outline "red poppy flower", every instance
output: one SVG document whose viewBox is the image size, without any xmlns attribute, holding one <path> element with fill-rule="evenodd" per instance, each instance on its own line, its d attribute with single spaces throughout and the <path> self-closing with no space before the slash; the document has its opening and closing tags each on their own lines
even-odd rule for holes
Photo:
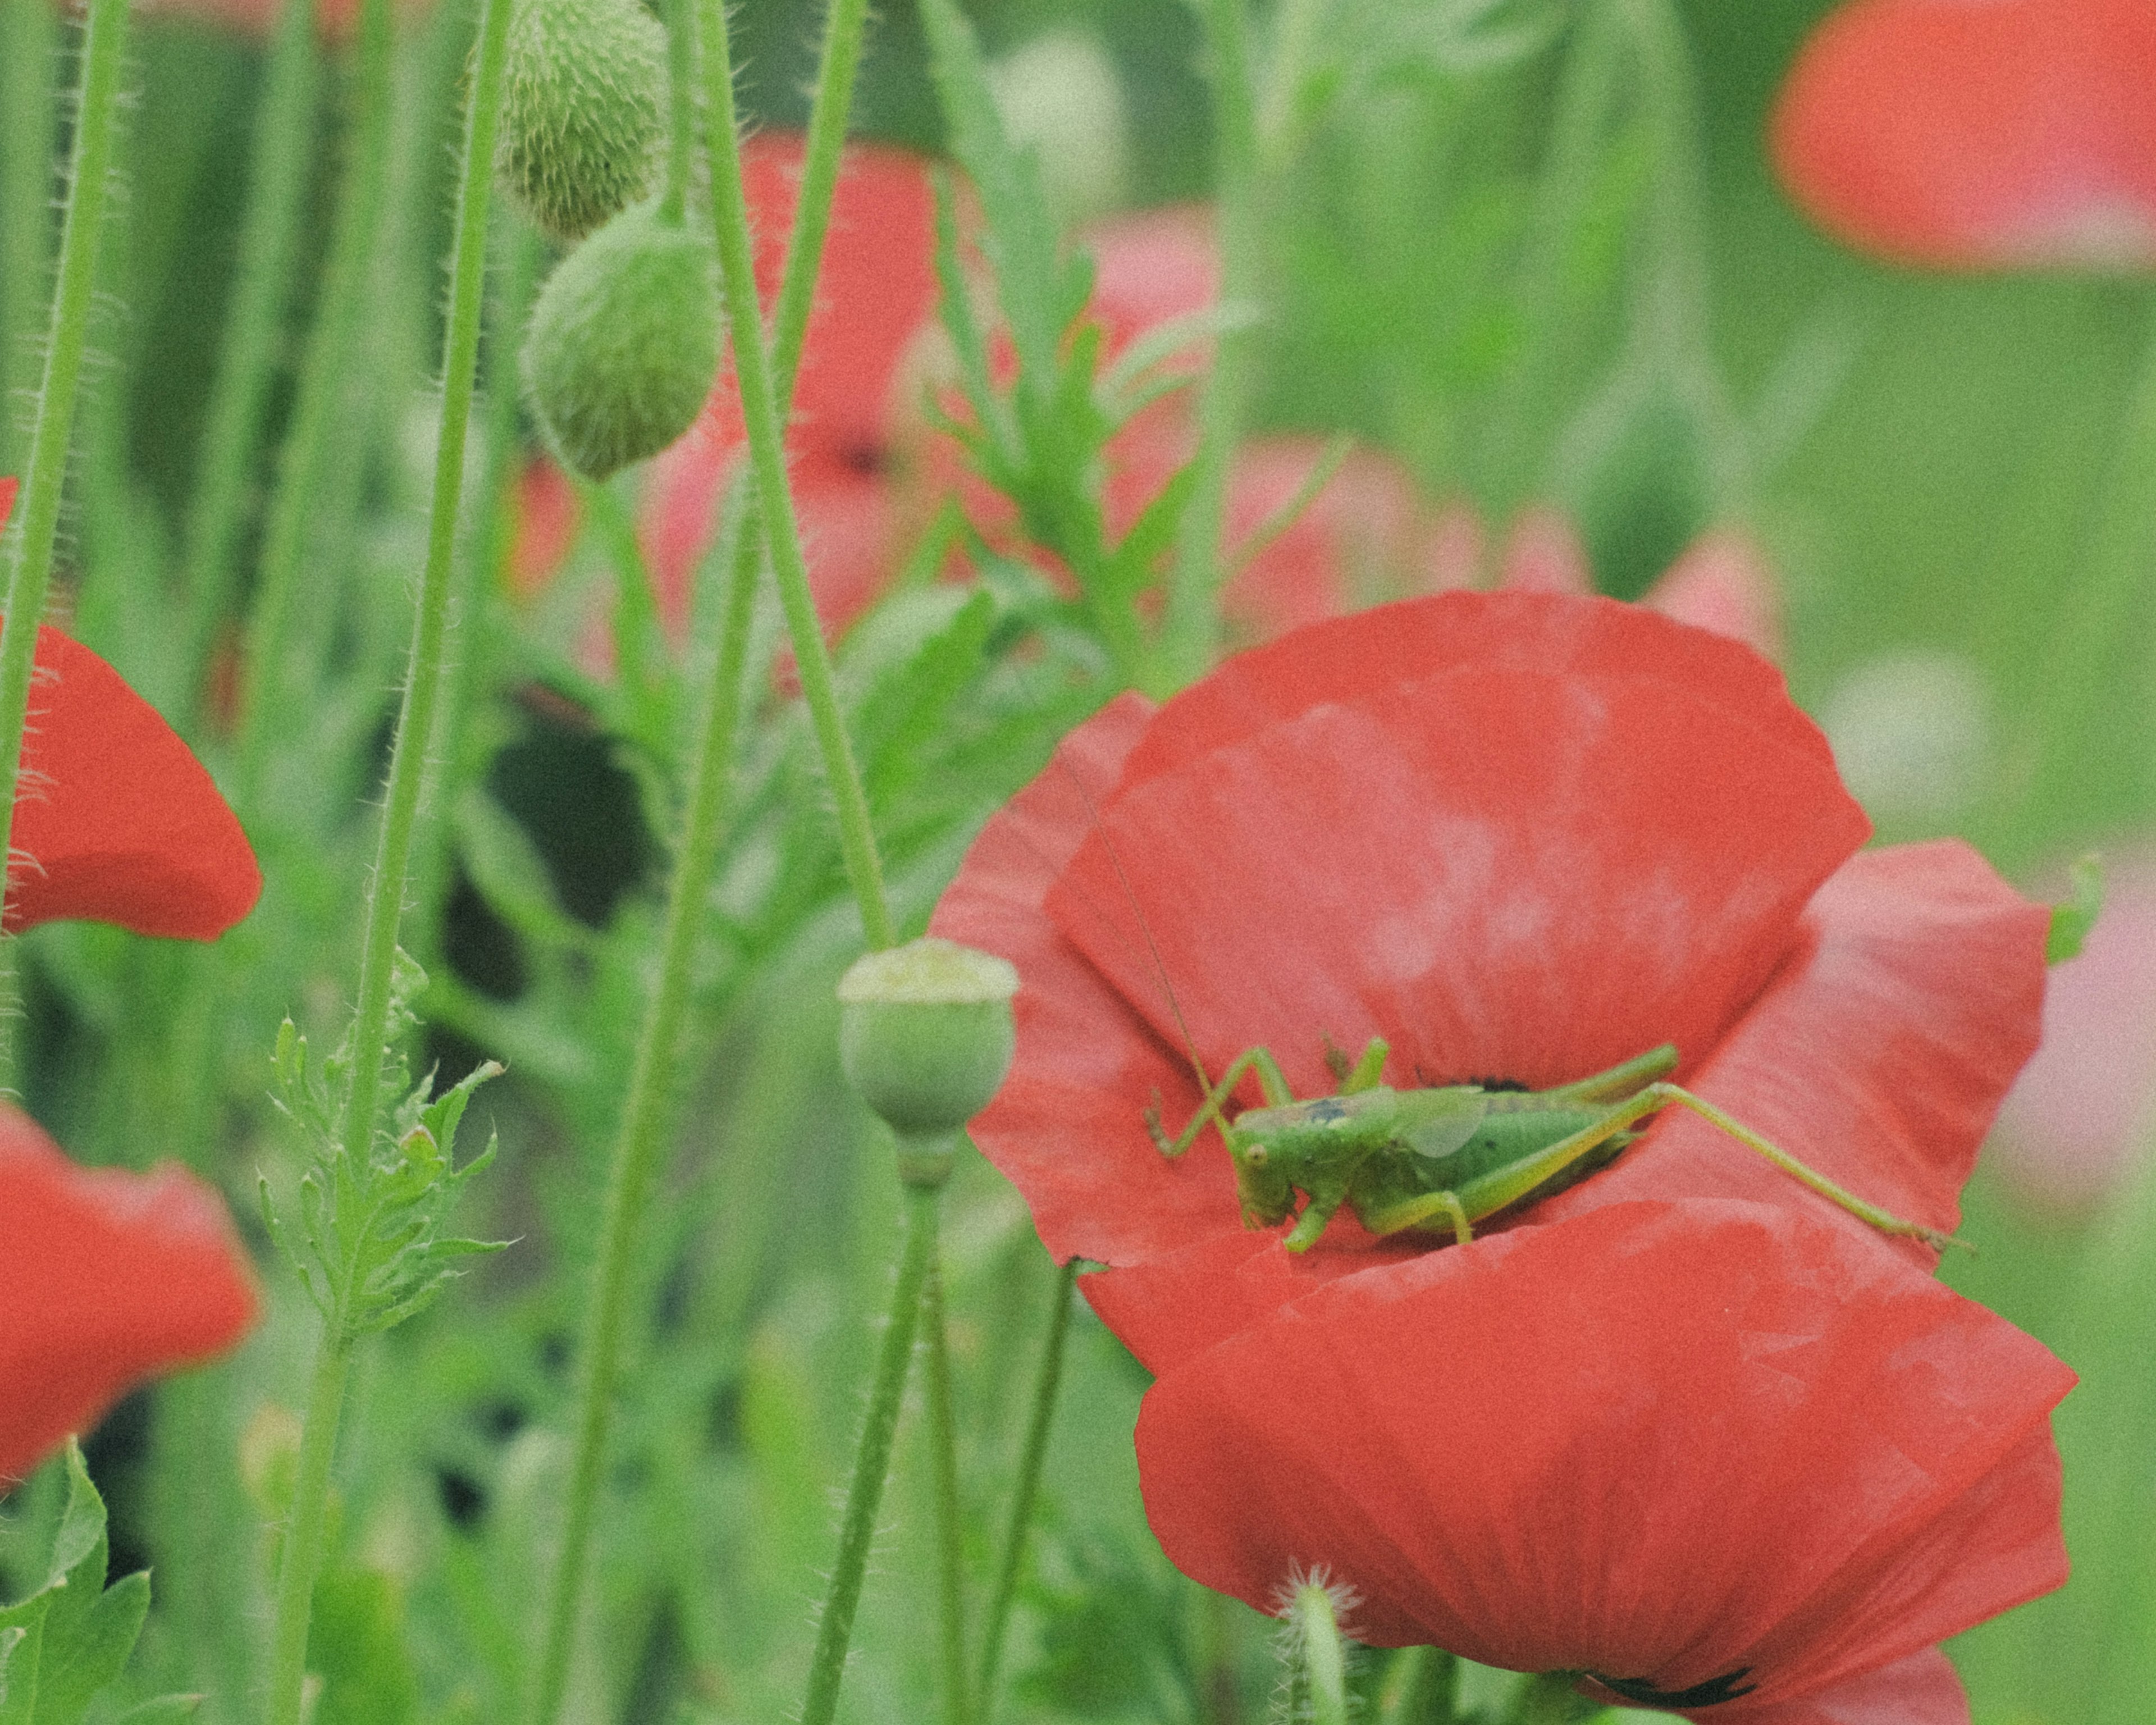
<svg viewBox="0 0 2156 1725">
<path fill-rule="evenodd" d="M 1940 1688 L 1933 1664 L 1879 1676 L 1949 1632 L 2057 1583 L 2056 1483 L 2041 1418 L 2067 1379 L 2011 1329 L 1935 1289 L 1927 1247 L 1884 1238 L 1686 1114 L 1664 1115 L 1609 1168 L 1461 1249 L 1369 1238 L 1343 1214 L 1307 1255 L 1241 1228 L 1229 1160 L 1213 1134 L 1173 1163 L 1152 1145 L 1143 1117 L 1156 1095 L 1173 1122 L 1196 1105 L 1186 1045 L 1215 1073 L 1247 1046 L 1270 1046 L 1301 1096 L 1332 1089 L 1324 1052 L 1385 1036 L 1395 1086 L 1500 1080 L 1547 1088 L 1673 1041 L 1683 1081 L 1828 1176 L 1910 1220 L 1949 1230 L 1976 1149 L 2007 1083 L 2035 1044 L 2047 918 L 1954 843 L 1856 854 L 1868 826 L 1771 666 L 1736 644 L 1611 601 L 1517 592 L 1415 600 L 1306 629 L 1239 659 L 1158 710 L 1127 696 L 1071 737 L 1056 763 L 984 829 L 931 927 L 1017 963 L 1019 1050 L 1010 1080 L 973 1136 L 1025 1194 L 1050 1250 L 1115 1266 L 1081 1283 L 1101 1316 L 1160 1378 L 1142 1458 L 1154 1525 L 1191 1572 L 1262 1604 L 1288 1574 L 1256 1527 L 1283 1497 L 1307 1486 L 1322 1525 L 1282 1521 L 1296 1563 L 1324 1563 L 1363 1595 L 1365 1631 L 1546 1668 L 1590 1669 L 1666 1697 L 1727 1676 L 1724 1653 L 1753 1661 L 1751 1711 L 1855 1683 Z M 1732 1435 L 1803 1413 L 1776 1479 L 1830 1451 L 1879 1514 L 1861 1541 L 1821 1527 L 1804 1549 L 1751 1548 L 1747 1563 L 1815 1579 L 1810 1601 L 1759 1589 L 1737 1640 L 1683 1639 L 1676 1596 L 1733 1599 L 1743 1577 L 1688 1570 L 1671 1553 L 1737 1461 L 1691 1427 L 1719 1407 Z M 1458 1429 L 1433 1405 L 1476 1373 L 1516 1392 L 1506 1411 L 1472 1403 L 1521 1461 L 1504 1497 L 1460 1506 L 1437 1488 Z M 1384 1410 L 1307 1377 L 1280 1337 L 1291 1332 L 1351 1377 L 1406 1358 Z M 1979 1360 L 2015 1417 L 1997 1449 L 1974 1445 L 1954 1409 L 1991 1392 L 1956 1373 Z M 1578 1379 L 1567 1337 L 1604 1323 L 1640 1332 L 1608 1353 L 1619 1375 Z M 1188 1445 L 1226 1459 L 1258 1507 L 1224 1520 Z M 1521 1507 L 1557 1455 L 1578 1476 L 1549 1520 Z M 1520 1538 L 1443 1545 L 1445 1528 L 1511 1517 Z M 1359 1458 L 1312 1481 L 1305 1428 Z M 1261 1384 L 1276 1424 L 1260 1430 L 1222 1386 Z M 1718 1377 L 1674 1313 L 1726 1336 Z M 1699 1471 L 1662 1480 L 1644 1461 L 1691 1447 Z M 1873 1341 L 1947 1349 L 1928 1374 Z M 1951 1584 L 1958 1553 L 1988 1552 L 1984 1583 Z M 1729 1327 L 1731 1313 L 1775 1302 L 1788 1322 Z M 1424 1355 L 1456 1334 L 1472 1358 L 1435 1368 Z M 1697 1543 L 1736 1562 L 1719 1519 Z M 1780 1502 L 1768 1543 L 1804 1532 Z M 1413 1528 L 1393 1517 L 1414 1474 Z M 1747 1256 L 1779 1267 L 1753 1285 Z"/>
<path fill-rule="evenodd" d="M 146 1174 L 77 1167 L 23 1113 L 0 1103 L 0 1489 L 26 1472 L 70 1433 L 85 1428 L 136 1382 L 211 1357 L 234 1344 L 253 1323 L 257 1307 L 252 1276 L 219 1199 L 198 1178 L 170 1163 Z"/>
<path fill-rule="evenodd" d="M 41 625 L 35 655 L 36 670 L 24 732 L 12 841 L 15 855 L 4 914 L 9 934 L 48 921 L 76 919 L 111 922 L 146 935 L 212 940 L 247 913 L 260 894 L 261 875 L 244 834 L 206 771 L 169 726 L 100 657 L 56 630 Z M 0 526 L 13 501 L 13 482 L 0 489 Z"/>
<path fill-rule="evenodd" d="M 2156 10 L 2141 0 L 1856 0 L 1830 15 L 1804 46 L 1781 95 L 1771 126 L 1772 153 L 1782 180 L 1808 214 L 1846 244 L 1901 261 L 1948 268 L 2055 266 L 2146 270 L 2156 264 Z"/>
<path fill-rule="evenodd" d="M 908 151 L 868 145 L 848 146 L 836 190 L 816 303 L 807 331 L 788 439 L 789 473 L 819 608 L 829 624 L 842 624 L 864 610 L 896 565 L 898 519 L 890 480 L 889 408 L 903 356 L 936 305 L 934 202 L 925 161 Z M 715 530 L 714 515 L 733 465 L 747 449 L 731 367 L 723 371 L 697 427 L 654 463 L 644 512 L 643 540 L 662 612 L 677 629 L 685 623 L 691 576 Z M 778 293 L 806 146 L 800 134 L 768 131 L 749 140 L 742 150 L 745 188 L 757 231 L 756 275 L 767 310 Z"/>
</svg>

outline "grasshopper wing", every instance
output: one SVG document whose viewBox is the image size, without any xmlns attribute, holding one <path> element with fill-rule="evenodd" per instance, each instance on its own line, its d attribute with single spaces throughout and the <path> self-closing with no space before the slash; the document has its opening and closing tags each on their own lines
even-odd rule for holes
<svg viewBox="0 0 2156 1725">
<path fill-rule="evenodd" d="M 1403 1096 L 1398 1137 L 1417 1156 L 1434 1161 L 1454 1155 L 1474 1137 L 1487 1114 L 1487 1098 L 1480 1089 L 1471 1086 L 1450 1086 L 1409 1093 Z"/>
</svg>

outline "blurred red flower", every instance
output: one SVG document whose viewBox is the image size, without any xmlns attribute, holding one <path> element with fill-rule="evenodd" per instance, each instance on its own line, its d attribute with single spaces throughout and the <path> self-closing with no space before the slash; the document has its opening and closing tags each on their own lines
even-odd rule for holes
<svg viewBox="0 0 2156 1725">
<path fill-rule="evenodd" d="M 1385 1035 L 1396 1085 L 1500 1079 L 1544 1088 L 1674 1041 L 1683 1081 L 1833 1178 L 1900 1215 L 1949 1230 L 1979 1140 L 2037 1034 L 2047 919 L 1958 843 L 1858 852 L 1869 828 L 1772 667 L 1736 644 L 1609 601 L 1519 592 L 1416 600 L 1319 625 L 1242 656 L 1158 710 L 1126 696 L 1072 736 L 1055 764 L 983 830 L 931 927 L 1012 959 L 1024 979 L 1013 1076 L 973 1137 L 1024 1192 L 1050 1250 L 1114 1266 L 1081 1282 L 1098 1312 L 1155 1373 L 1140 1452 L 1154 1527 L 1190 1573 L 1263 1604 L 1295 1564 L 1324 1564 L 1363 1596 L 1363 1632 L 1538 1668 L 1591 1669 L 1666 1697 L 1723 1679 L 1757 1686 L 1743 1711 L 1858 1682 L 1933 1698 L 1958 1695 L 1931 1643 L 2059 1581 L 2056 1466 L 2042 1417 L 2071 1379 L 2033 1343 L 1933 1285 L 1927 1248 L 1886 1240 L 1688 1116 L 1663 1117 L 1611 1167 L 1464 1249 L 1369 1239 L 1346 1216 L 1305 1256 L 1240 1227 L 1230 1163 L 1214 1135 L 1172 1163 L 1151 1144 L 1143 1113 L 1156 1095 L 1173 1122 L 1196 1105 L 1183 1033 L 1211 1072 L 1253 1044 L 1271 1048 L 1301 1096 L 1332 1089 L 1323 1050 Z M 1750 1466 L 1782 1485 L 1772 1520 L 1745 1524 L 1717 1493 Z M 1841 1512 L 1807 1516 L 1787 1494 L 1831 1458 L 1815 1483 Z M 1794 1421 L 1771 1453 L 1743 1435 Z M 1579 1345 L 1608 1364 L 1583 1377 Z"/>
<path fill-rule="evenodd" d="M 890 471 L 890 404 L 904 355 L 936 305 L 934 200 L 925 159 L 898 149 L 859 143 L 847 146 L 839 178 L 815 304 L 807 330 L 788 434 L 789 474 L 818 607 L 829 624 L 842 625 L 863 612 L 896 568 L 900 552 Z M 685 625 L 692 574 L 715 531 L 715 514 L 734 465 L 747 447 L 730 363 L 723 370 L 701 418 L 688 435 L 652 463 L 640 532 L 662 614 L 677 632 Z M 767 314 L 776 301 L 806 148 L 800 134 L 767 131 L 750 139 L 742 149 L 745 188 L 757 233 L 756 276 Z"/>
<path fill-rule="evenodd" d="M 205 769 L 162 718 L 97 655 L 53 629 L 40 625 L 17 794 L 4 927 L 10 934 L 50 920 L 79 919 L 111 922 L 145 935 L 212 940 L 251 910 L 262 888 L 259 867 L 240 825 Z M 0 526 L 14 500 L 10 480 L 0 490 Z"/>
<path fill-rule="evenodd" d="M 2143 0 L 1853 0 L 1830 15 L 1803 47 L 1784 88 L 1771 123 L 1772 156 L 1784 183 L 1810 216 L 1847 244 L 1903 262 L 1943 268 L 2072 267 L 2145 270 L 2156 266 L 2156 10 Z"/>
<path fill-rule="evenodd" d="M 144 1174 L 74 1165 L 25 1114 L 0 1103 L 0 1490 L 23 1476 L 69 1434 L 90 1425 L 126 1390 L 147 1378 L 205 1359 L 234 1345 L 253 1323 L 257 1307 L 253 1278 L 220 1200 L 198 1178 L 171 1163 Z"/>
</svg>

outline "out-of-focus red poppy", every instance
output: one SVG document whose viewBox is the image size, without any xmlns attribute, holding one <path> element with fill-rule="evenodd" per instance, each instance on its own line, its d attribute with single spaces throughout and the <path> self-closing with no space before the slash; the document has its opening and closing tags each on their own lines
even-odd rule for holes
<svg viewBox="0 0 2156 1725">
<path fill-rule="evenodd" d="M 240 825 L 204 768 L 162 718 L 101 658 L 54 629 L 40 625 L 16 799 L 4 928 L 10 934 L 50 920 L 79 919 L 111 922 L 145 935 L 212 940 L 247 913 L 261 892 L 261 874 Z M 13 501 L 11 481 L 0 496 L 0 526 Z"/>
<path fill-rule="evenodd" d="M 934 201 L 924 159 L 899 149 L 856 144 L 847 148 L 839 179 L 814 311 L 808 327 L 787 441 L 792 487 L 819 609 L 829 624 L 843 624 L 865 608 L 896 566 L 898 519 L 889 477 L 891 399 L 904 355 L 936 305 Z M 662 614 L 676 630 L 685 624 L 691 576 L 715 530 L 715 514 L 734 465 L 747 451 L 732 366 L 724 368 L 703 415 L 689 435 L 653 462 L 640 531 Z M 742 151 L 745 187 L 757 233 L 756 275 L 767 312 L 777 299 L 805 146 L 799 134 L 770 131 L 750 139 Z"/>
<path fill-rule="evenodd" d="M 257 1305 L 252 1276 L 220 1200 L 201 1181 L 171 1163 L 145 1174 L 81 1168 L 70 1162 L 25 1114 L 0 1103 L 0 1489 L 23 1476 L 69 1434 L 94 1423 L 126 1390 L 144 1379 L 208 1358 L 234 1345 L 253 1323 Z"/>
<path fill-rule="evenodd" d="M 2054 968 L 2045 1000 L 2043 1042 L 2005 1101 L 1994 1149 L 1994 1164 L 2023 1196 L 2055 1213 L 2084 1211 L 2111 1194 L 2135 1168 L 2146 1165 L 2156 1122 L 2156 855 L 2144 848 L 2107 864 L 2104 906 L 2080 954 Z"/>
<path fill-rule="evenodd" d="M 1219 1376 L 1258 1371 L 1283 1428 L 1260 1440 L 1225 1411 L 1204 1440 L 1255 1502 L 1310 1488 L 1327 1533 L 1288 1555 L 1326 1565 L 1366 1599 L 1367 1630 L 1532 1665 L 1532 1633 L 1579 1634 L 1577 1666 L 1681 1694 L 1732 1669 L 1695 1669 L 1736 1644 L 1630 1638 L 1656 1589 L 1675 1637 L 1691 1589 L 1729 1590 L 1741 1578 L 1669 1564 L 1682 1522 L 1621 1555 L 1663 1510 L 1713 1514 L 1701 1550 L 1727 1551 L 1712 1471 L 1740 1454 L 1686 1434 L 1726 1397 L 1732 1430 L 1804 1414 L 1784 1454 L 1840 1455 L 1835 1490 L 1875 1486 L 1906 1468 L 1907 1496 L 1880 1497 L 1879 1545 L 1858 1552 L 1848 1522 L 1748 1570 L 1804 1568 L 1825 1589 L 1795 1616 L 1762 1602 L 1740 1649 L 1758 1686 L 1747 1711 L 1876 1675 L 1952 1630 L 2056 1584 L 2056 1468 L 2041 1417 L 2068 1381 L 2008 1327 L 1933 1292 L 1926 1247 L 1888 1240 L 1688 1115 L 1664 1115 L 1610 1167 L 1462 1249 L 1373 1239 L 1337 1218 L 1316 1249 L 1243 1230 L 1231 1167 L 1215 1135 L 1171 1163 L 1144 1123 L 1155 1096 L 1171 1123 L 1188 1117 L 1194 1053 L 1212 1073 L 1263 1044 L 1301 1096 L 1328 1092 L 1327 1041 L 1349 1053 L 1382 1034 L 1400 1086 L 1472 1080 L 1546 1087 L 1604 1069 L 1666 1040 L 1681 1050 L 1680 1079 L 1810 1164 L 1899 1216 L 1943 1230 L 2005 1086 L 2035 1045 L 2047 917 L 1955 843 L 1858 852 L 1869 828 L 1778 673 L 1735 643 L 1613 601 L 1527 593 L 1447 594 L 1307 628 L 1243 656 L 1158 710 L 1127 696 L 1080 729 L 1058 761 L 984 829 L 931 927 L 1013 960 L 1023 988 L 1009 1083 L 973 1127 L 980 1147 L 1020 1186 L 1050 1249 L 1112 1266 L 1081 1284 L 1106 1321 L 1188 1406 L 1222 1409 Z M 1374 1446 L 1424 1429 L 1433 1445 L 1312 1480 L 1286 1429 L 1332 1420 L 1252 1362 L 1322 1292 L 1339 1317 L 1318 1353 L 1348 1350 L 1342 1369 L 1404 1366 Z M 1433 1367 L 1399 1327 L 1441 1348 L 1455 1282 L 1488 1273 L 1548 1345 L 1507 1354 L 1464 1305 L 1458 1372 L 1517 1391 L 1504 1414 L 1526 1461 L 1503 1496 L 1455 1509 L 1440 1483 L 1455 1367 Z M 1776 1308 L 1788 1326 L 1738 1324 L 1722 1353 L 1745 1363 L 1671 1384 L 1564 1376 L 1563 1337 L 1606 1310 L 1601 1266 L 1640 1292 L 1607 1300 L 1646 1331 L 1609 1356 L 1681 1380 L 1691 1355 L 1654 1327 L 1693 1301 L 1702 1322 Z M 1949 1373 L 1922 1383 L 1862 1339 L 1868 1323 L 1965 1337 L 1970 1358 L 2011 1366 L 2011 1423 L 1994 1450 L 1969 1441 L 1957 1410 L 1993 1392 Z M 1201 1577 L 1261 1602 L 1287 1578 L 1246 1520 L 1214 1529 L 1250 1559 L 1224 1568 L 1175 1506 L 1198 1486 L 1147 1461 L 1149 1503 L 1171 1553 Z M 1888 1631 L 1866 1615 L 1862 1577 L 1958 1600 Z M 1440 1535 L 1517 1514 L 1522 1540 L 1445 1554 Z M 1573 1469 L 1565 1520 L 1524 1504 L 1537 1466 Z M 1429 1591 L 1440 1573 L 1488 1614 L 1471 1640 Z M 1659 1433 L 1653 1456 L 1703 1445 L 1700 1474 L 1638 1471 L 1644 1430 Z M 1394 1552 L 1391 1501 L 1419 1474 L 1410 1512 L 1420 1543 Z M 1743 1280 L 1763 1238 L 1783 1268 L 1753 1288 Z M 1547 1618 L 1607 1588 L 1613 1616 Z M 1541 1564 L 1545 1592 L 1522 1595 L 1515 1560 Z M 1904 1396 L 1908 1414 L 1865 1426 L 1866 1409 Z M 1906 1681 L 1956 1693 L 1929 1658 Z M 1876 1404 L 1844 1397 L 1838 1373 L 1872 1385 Z M 1984 1580 L 1949 1583 L 1980 1545 Z"/>
<path fill-rule="evenodd" d="M 1803 48 L 1787 80 L 1771 123 L 1773 158 L 1784 185 L 1811 218 L 1849 245 L 1901 261 L 1943 268 L 2053 267 L 2146 270 L 2156 265 L 2156 10 L 2142 0 L 1855 0 L 1829 16 Z"/>
<path fill-rule="evenodd" d="M 274 31 L 285 0 L 149 0 L 141 8 L 145 15 L 182 17 L 257 36 L 267 36 Z M 316 0 L 317 26 L 323 36 L 339 40 L 350 37 L 359 13 L 360 0 Z M 393 0 L 393 10 L 402 18 L 422 11 L 422 0 Z"/>
</svg>

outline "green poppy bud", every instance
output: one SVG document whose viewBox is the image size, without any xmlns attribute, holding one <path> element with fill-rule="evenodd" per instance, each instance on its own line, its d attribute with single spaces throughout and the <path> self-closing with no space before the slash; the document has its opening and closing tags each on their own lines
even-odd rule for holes
<svg viewBox="0 0 2156 1725">
<path fill-rule="evenodd" d="M 666 449 L 690 428 L 711 390 L 718 364 L 721 340 L 715 260 L 707 237 L 660 218 L 655 203 L 634 206 L 606 224 L 557 266 L 537 298 L 521 354 L 524 380 L 542 428 L 565 464 L 593 480 Z"/>
<path fill-rule="evenodd" d="M 1016 969 L 1003 958 L 930 936 L 860 958 L 839 983 L 841 1061 L 849 1081 L 872 1109 L 894 1128 L 905 1147 L 927 1149 L 952 1135 L 992 1100 L 1009 1067 L 1016 1042 L 1011 1001 L 1019 985 Z M 933 1171 L 901 1168 L 910 1180 Z"/>
<path fill-rule="evenodd" d="M 646 193 L 658 162 L 666 89 L 666 40 L 664 28 L 638 0 L 516 0 L 510 30 L 495 164 L 498 177 L 541 228 L 563 241 L 578 239 Z"/>
</svg>

